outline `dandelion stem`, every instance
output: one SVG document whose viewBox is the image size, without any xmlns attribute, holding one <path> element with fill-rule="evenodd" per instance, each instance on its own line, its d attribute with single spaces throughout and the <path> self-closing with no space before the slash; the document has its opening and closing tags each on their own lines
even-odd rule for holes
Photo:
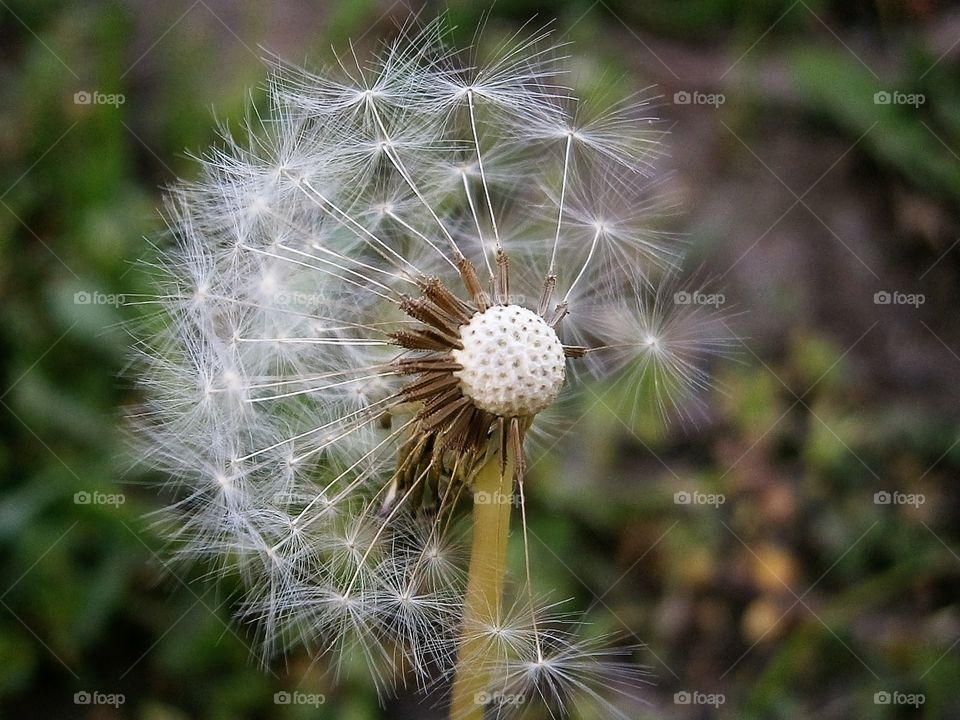
<svg viewBox="0 0 960 720">
<path fill-rule="evenodd" d="M 486 691 L 489 680 L 489 644 L 481 628 L 494 626 L 499 623 L 504 578 L 506 570 L 506 556 L 512 500 L 515 461 L 512 450 L 508 450 L 508 460 L 502 472 L 500 458 L 496 456 L 491 457 L 478 472 L 474 485 L 473 532 L 468 581 L 455 677 L 452 692 L 449 716 L 450 720 L 482 720 L 486 706 L 477 700 Z"/>
</svg>

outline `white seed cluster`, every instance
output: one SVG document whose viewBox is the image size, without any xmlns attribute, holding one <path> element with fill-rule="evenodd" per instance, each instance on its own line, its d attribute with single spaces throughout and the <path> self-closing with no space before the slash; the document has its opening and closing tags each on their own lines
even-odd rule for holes
<svg viewBox="0 0 960 720">
<path fill-rule="evenodd" d="M 652 125 L 651 95 L 576 97 L 572 86 L 580 66 L 551 27 L 501 35 L 502 27 L 479 48 L 451 47 L 453 25 L 445 16 L 422 25 L 415 16 L 370 56 L 358 57 L 351 45 L 327 67 L 305 72 L 279 60 L 265 88 L 264 115 L 253 112 L 199 157 L 200 173 L 171 192 L 166 206 L 169 231 L 151 245 L 159 254 L 141 263 L 156 284 L 135 324 L 132 360 L 140 369 L 143 406 L 133 410 L 145 463 L 168 477 L 169 511 L 161 525 L 179 554 L 243 585 L 237 609 L 261 626 L 264 660 L 290 648 L 332 668 L 364 658 L 379 692 L 427 690 L 455 674 L 464 616 L 466 560 L 459 523 L 450 521 L 475 469 L 506 442 L 523 460 L 523 442 L 573 421 L 568 408 L 550 407 L 565 381 L 565 352 L 549 322 L 517 305 L 486 307 L 479 295 L 494 274 L 499 297 L 541 298 L 553 317 L 567 307 L 561 330 L 576 366 L 605 378 L 622 371 L 622 413 L 638 412 L 634 388 L 650 385 L 659 411 L 686 412 L 689 396 L 709 386 L 702 360 L 735 348 L 723 316 L 704 303 L 665 302 L 678 287 L 667 269 L 681 266 L 681 248 L 652 220 L 662 207 L 655 165 L 664 128 Z M 571 607 L 526 603 L 522 582 L 505 602 L 518 610 L 468 629 L 489 648 L 482 663 L 488 689 L 506 688 L 525 703 L 498 704 L 498 720 L 523 717 L 633 717 L 642 674 L 592 632 L 580 639 Z"/>
<path fill-rule="evenodd" d="M 549 406 L 557 395 L 564 381 L 565 358 L 563 348 L 554 330 L 536 313 L 517 305 L 492 306 L 475 315 L 460 330 L 463 349 L 453 351 L 454 358 L 463 368 L 456 372 L 462 391 L 479 408 L 503 417 L 532 416 Z"/>
</svg>

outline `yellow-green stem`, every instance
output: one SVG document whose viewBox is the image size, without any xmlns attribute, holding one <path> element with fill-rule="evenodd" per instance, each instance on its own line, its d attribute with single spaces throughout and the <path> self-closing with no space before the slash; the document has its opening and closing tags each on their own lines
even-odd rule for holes
<svg viewBox="0 0 960 720">
<path fill-rule="evenodd" d="M 477 473 L 474 486 L 473 527 L 472 545 L 461 635 L 449 714 L 450 720 L 482 720 L 485 708 L 481 700 L 489 682 L 489 666 L 485 654 L 489 643 L 478 630 L 482 626 L 491 624 L 499 618 L 506 567 L 506 555 L 512 502 L 514 463 L 508 452 L 508 461 L 502 476 L 500 470 L 500 458 L 492 456 Z"/>
</svg>

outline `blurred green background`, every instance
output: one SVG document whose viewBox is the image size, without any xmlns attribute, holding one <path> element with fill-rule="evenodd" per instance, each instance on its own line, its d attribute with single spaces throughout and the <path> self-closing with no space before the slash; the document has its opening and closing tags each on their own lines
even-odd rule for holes
<svg viewBox="0 0 960 720">
<path fill-rule="evenodd" d="M 485 31 L 493 39 L 535 15 L 571 42 L 583 77 L 636 89 L 655 83 L 671 137 L 667 185 L 681 201 L 674 228 L 687 235 L 700 277 L 723 296 L 743 345 L 737 361 L 717 364 L 718 386 L 699 421 L 662 428 L 653 416 L 622 405 L 609 387 L 588 390 L 572 437 L 532 462 L 531 517 L 538 587 L 585 609 L 596 626 L 645 645 L 638 655 L 652 673 L 641 718 L 960 718 L 960 387 L 960 11 L 938 0 L 665 1 L 499 0 Z M 197 172 L 187 155 L 214 141 L 214 118 L 243 119 L 248 90 L 264 81 L 264 53 L 310 62 L 351 37 L 362 46 L 388 34 L 417 6 L 374 0 L 246 2 L 0 0 L 0 715 L 11 718 L 430 718 L 431 709 L 403 696 L 382 710 L 359 670 L 336 685 L 324 666 L 296 653 L 263 673 L 251 655 L 255 634 L 230 622 L 237 588 L 203 583 L 196 571 L 165 572 L 163 546 L 145 515 L 162 503 L 125 448 L 121 409 L 136 400 L 127 362 L 129 301 L 148 288 L 134 266 L 163 227 L 156 209 L 164 185 Z M 482 16 L 478 3 L 451 0 L 448 9 L 468 41 Z M 275 692 L 322 693 L 322 705 L 274 703 Z M 96 703 L 83 704 L 83 693 L 101 693 Z"/>
</svg>

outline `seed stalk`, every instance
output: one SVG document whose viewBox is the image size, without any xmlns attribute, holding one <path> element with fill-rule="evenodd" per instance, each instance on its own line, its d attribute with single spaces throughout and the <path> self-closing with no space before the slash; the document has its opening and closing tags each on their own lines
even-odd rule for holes
<svg viewBox="0 0 960 720">
<path fill-rule="evenodd" d="M 500 622 L 513 489 L 515 460 L 512 448 L 503 448 L 507 453 L 507 462 L 503 464 L 497 455 L 492 455 L 479 470 L 474 481 L 473 530 L 469 571 L 460 641 L 449 715 L 450 720 L 483 720 L 485 706 L 480 700 L 487 689 L 490 678 L 489 661 L 490 643 L 482 630 Z"/>
</svg>

